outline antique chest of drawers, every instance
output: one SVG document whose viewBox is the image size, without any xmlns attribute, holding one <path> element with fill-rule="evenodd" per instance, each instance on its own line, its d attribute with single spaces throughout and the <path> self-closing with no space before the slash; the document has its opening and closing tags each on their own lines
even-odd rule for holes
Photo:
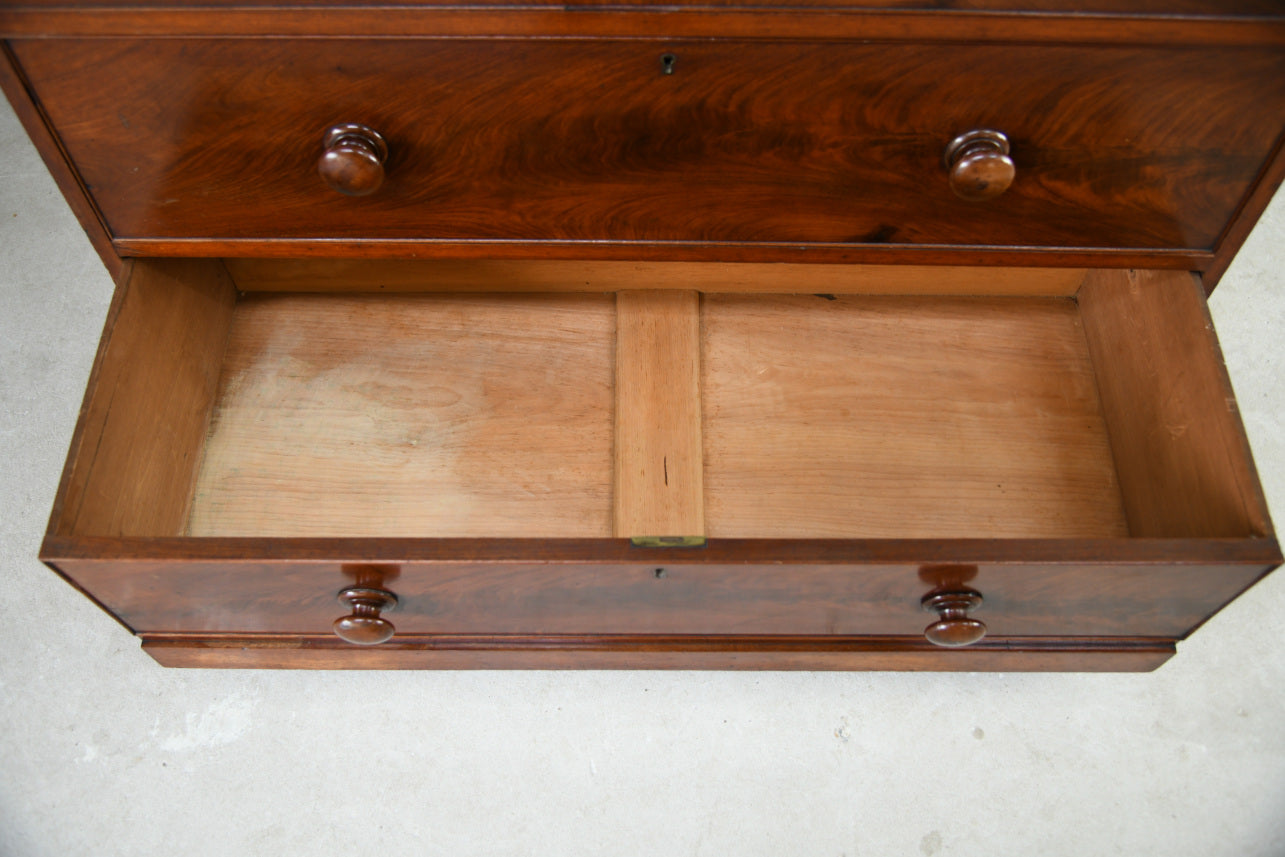
<svg viewBox="0 0 1285 857">
<path fill-rule="evenodd" d="M 1285 174 L 1285 6 L 1266 0 L 982 0 L 948 5 L 910 0 L 595 4 L 162 0 L 2 3 L 0 82 L 118 284 L 42 552 L 43 560 L 124 624 L 162 665 L 219 667 L 572 667 L 1144 670 L 1164 662 L 1187 634 L 1282 561 L 1206 307 L 1206 297 Z"/>
</svg>

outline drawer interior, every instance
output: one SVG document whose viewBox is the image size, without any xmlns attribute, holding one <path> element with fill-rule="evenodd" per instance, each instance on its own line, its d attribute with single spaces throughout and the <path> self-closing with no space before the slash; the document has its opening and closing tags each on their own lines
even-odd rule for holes
<svg viewBox="0 0 1285 857">
<path fill-rule="evenodd" d="M 1076 303 L 1067 297 L 966 297 L 711 295 L 701 305 L 706 522 L 709 535 L 735 537 L 889 538 L 1004 537 L 1111 537 L 1127 535 L 1127 525 L 1091 360 Z"/>
<path fill-rule="evenodd" d="M 257 294 L 244 297 L 235 307 L 222 373 L 185 531 L 192 535 L 349 536 L 611 536 L 614 300 L 611 295 Z"/>
<path fill-rule="evenodd" d="M 569 265 L 430 263 L 316 272 L 311 263 L 138 260 L 113 309 L 52 526 L 63 535 L 335 537 L 1090 538 L 1243 538 L 1271 532 L 1199 284 L 1186 273 L 1113 271 L 868 270 L 799 266 Z"/>
</svg>

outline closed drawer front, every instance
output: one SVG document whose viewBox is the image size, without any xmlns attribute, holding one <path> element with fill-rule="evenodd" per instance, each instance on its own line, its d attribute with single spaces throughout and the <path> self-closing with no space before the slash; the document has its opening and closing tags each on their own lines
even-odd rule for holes
<svg viewBox="0 0 1285 857">
<path fill-rule="evenodd" d="M 1271 154 L 1285 107 L 1285 57 L 1273 49 L 699 41 L 441 40 L 52 40 L 11 43 L 23 70 L 116 240 L 172 239 L 430 239 L 446 242 L 701 242 L 1177 250 L 1211 250 Z M 360 123 L 387 140 L 384 185 L 367 197 L 348 197 L 327 188 L 316 173 L 324 131 L 334 123 Z M 955 196 L 942 157 L 953 137 L 983 128 L 1007 135 L 1017 176 L 1004 194 L 981 203 Z"/>
</svg>

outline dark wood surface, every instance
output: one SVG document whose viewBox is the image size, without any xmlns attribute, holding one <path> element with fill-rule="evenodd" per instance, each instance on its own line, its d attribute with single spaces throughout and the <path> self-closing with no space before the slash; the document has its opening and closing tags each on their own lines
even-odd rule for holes
<svg viewBox="0 0 1285 857">
<path fill-rule="evenodd" d="M 1011 146 L 1004 133 L 986 129 L 974 129 L 959 136 L 947 147 L 945 158 L 953 191 L 964 200 L 975 202 L 985 202 L 1001 195 L 1008 189 L 1016 175 L 1015 166 L 1009 155 Z"/>
<path fill-rule="evenodd" d="M 391 260 L 422 259 L 457 261 L 470 260 L 531 260 L 535 259 L 616 261 L 903 265 L 922 266 L 1103 267 L 1124 268 L 1133 267 L 1189 271 L 1206 269 L 1215 258 L 1212 252 L 1199 250 L 1071 248 L 981 246 L 762 242 L 686 242 L 512 241 L 461 241 L 421 239 L 363 239 L 359 241 L 323 239 L 162 239 L 117 239 L 113 245 L 124 257 L 245 257 L 296 260 L 306 259 Z"/>
<path fill-rule="evenodd" d="M 172 239 L 436 239 L 445 254 L 468 242 L 698 242 L 895 248 L 1010 247 L 1210 252 L 1274 148 L 1285 106 L 1285 54 L 1269 49 L 1121 48 L 763 43 L 502 41 L 303 41 L 16 41 L 14 49 L 122 247 Z M 315 173 L 320 133 L 334 121 L 362 122 L 380 130 L 390 147 L 385 186 L 368 198 L 347 199 L 326 189 Z M 1019 176 L 1002 198 L 968 203 L 951 194 L 942 155 L 951 138 L 974 126 L 1007 133 Z M 663 75 L 658 57 L 667 50 L 679 57 L 676 74 Z"/>
<path fill-rule="evenodd" d="M 382 184 L 385 176 L 383 165 L 387 157 L 387 147 L 381 135 L 376 131 L 365 126 L 348 123 L 340 123 L 329 128 L 323 136 L 323 152 L 318 161 L 318 172 L 324 182 L 334 191 L 349 196 L 367 196 L 377 191 Z"/>
<path fill-rule="evenodd" d="M 387 618 L 380 614 L 394 611 L 398 601 L 395 595 L 383 589 L 359 586 L 343 589 L 338 596 L 338 601 L 352 612 L 335 620 L 332 626 L 335 635 L 346 642 L 357 645 L 377 645 L 385 642 L 395 634 L 395 628 Z"/>
<path fill-rule="evenodd" d="M 127 265 L 113 246 L 110 234 L 90 194 L 69 162 L 54 131 L 50 128 L 45 116 L 33 99 L 7 45 L 0 45 L 0 86 L 59 188 L 111 276 L 118 281 L 123 277 Z"/>
<path fill-rule="evenodd" d="M 1058 6 L 1036 2 L 1031 9 L 974 6 L 952 9 L 933 4 L 931 9 L 863 3 L 801 2 L 783 6 L 757 0 L 730 6 L 724 3 L 587 3 L 519 2 L 512 0 L 469 8 L 452 3 L 379 4 L 379 14 L 372 14 L 367 0 L 355 4 L 239 2 L 125 6 L 106 0 L 97 7 L 79 3 L 0 7 L 0 37 L 87 36 L 154 36 L 211 35 L 255 37 L 450 36 L 557 36 L 629 38 L 836 38 L 860 40 L 919 39 L 960 42 L 1179 44 L 1283 44 L 1285 27 L 1277 4 L 1239 2 L 1224 13 L 1205 0 L 1189 3 L 1186 12 L 1161 0 L 1145 0 L 1132 6 L 1107 0 L 1095 4 L 1100 14 L 1085 14 L 1074 0 L 1066 0 Z"/>
<path fill-rule="evenodd" d="M 22 67 L 0 69 L 0 80 L 105 259 L 118 274 L 122 255 L 546 258 L 1135 266 L 1203 270 L 1216 281 L 1284 173 L 1280 128 L 1285 109 L 1285 8 L 1270 0 L 975 0 L 946 4 L 917 0 L 804 0 L 787 10 L 756 0 L 691 4 L 494 3 L 483 9 L 428 3 L 310 2 L 85 2 L 0 6 L 0 32 Z M 73 455 L 41 558 L 137 633 L 159 662 L 185 666 L 368 667 L 595 667 L 957 669 L 1152 669 L 1173 653 L 1173 644 L 1282 560 L 1264 509 L 1242 510 L 1258 538 L 1012 540 L 716 540 L 696 549 L 633 548 L 626 540 L 213 539 L 68 536 L 68 494 L 82 489 Z M 388 137 L 387 183 L 368 198 L 340 199 L 316 175 L 320 132 L 335 122 L 367 123 Z M 1012 140 L 1016 180 L 1000 198 L 969 204 L 952 195 L 942 154 L 950 138 L 971 128 L 996 128 Z M 924 575 L 946 566 L 983 599 L 968 615 L 987 624 L 987 638 L 960 651 L 943 651 L 924 640 L 923 598 L 941 587 Z M 381 646 L 353 647 L 331 634 L 341 589 L 368 584 L 371 567 L 398 600 L 395 637 Z M 1200 527 L 1163 525 L 1144 532 L 1204 534 Z M 1228 485 L 1253 474 L 1233 461 Z"/>
<path fill-rule="evenodd" d="M 976 12 L 1001 13 L 1076 14 L 1091 13 L 1104 16 L 1244 18 L 1282 18 L 1285 14 L 1278 0 L 792 0 L 790 7 L 803 8 L 810 7 L 876 11 L 921 11 L 946 15 Z M 165 9 L 242 7 L 301 8 L 409 8 L 459 5 L 457 0 L 289 0 L 97 0 L 44 0 L 40 3 L 19 1 L 11 4 L 15 10 L 108 8 Z M 667 8 L 750 7 L 781 6 L 779 0 L 666 0 L 662 4 L 651 0 L 572 0 L 488 0 L 480 7 L 529 6 L 547 5 L 578 8 L 663 6 Z"/>
<path fill-rule="evenodd" d="M 1049 540 L 847 541 L 715 540 L 698 549 L 637 548 L 625 540 L 106 539 L 49 537 L 41 557 L 75 586 L 88 586 L 138 632 L 151 614 L 160 624 L 237 625 L 266 621 L 268 633 L 150 631 L 142 634 L 147 652 L 168 666 L 264 668 L 664 668 L 703 669 L 1152 670 L 1173 654 L 1173 641 L 1281 561 L 1275 540 Z M 973 647 L 948 652 L 926 642 L 920 598 L 943 585 L 942 573 L 986 593 L 989 602 L 976 612 L 995 632 Z M 340 588 L 372 581 L 375 568 L 380 586 L 400 593 L 398 636 L 378 647 L 351 646 L 329 633 L 329 624 L 344 611 L 334 599 Z M 472 634 L 442 633 L 441 611 L 448 607 L 486 629 Z M 1049 637 L 1047 628 L 1076 626 L 1074 637 Z M 1140 637 L 1138 629 L 1168 628 L 1167 635 Z M 559 629 L 597 626 L 607 632 L 571 633 Z M 1016 637 L 1022 627 L 1041 627 L 1038 637 Z M 856 624 L 861 637 L 843 636 L 845 625 Z M 422 597 L 425 582 L 433 589 L 432 601 Z"/>
<path fill-rule="evenodd" d="M 935 588 L 920 577 L 922 565 L 908 559 L 932 544 L 902 543 L 901 561 L 860 562 L 860 547 L 831 563 L 770 563 L 771 552 L 751 540 L 704 549 L 672 549 L 668 558 L 652 561 L 564 561 L 582 545 L 552 541 L 531 545 L 544 561 L 477 562 L 451 561 L 389 563 L 388 589 L 400 600 L 393 618 L 400 634 L 624 634 L 920 635 L 932 620 L 921 608 L 921 599 Z M 981 562 L 969 585 L 986 599 L 972 617 L 985 622 L 992 636 L 1127 636 L 1182 637 L 1266 572 L 1272 562 L 1194 561 L 1187 554 L 1179 564 L 1099 562 Z M 136 632 L 326 634 L 346 610 L 336 602 L 337 592 L 353 584 L 355 563 L 328 561 L 270 561 L 247 551 L 231 561 L 66 559 L 46 553 L 46 559 L 98 598 Z M 802 552 L 816 543 L 800 542 Z"/>
<path fill-rule="evenodd" d="M 968 614 L 984 605 L 983 597 L 974 590 L 958 587 L 952 587 L 946 590 L 930 592 L 921 602 L 924 611 L 938 614 L 938 618 L 924 630 L 924 636 L 932 644 L 945 648 L 961 648 L 975 645 L 985 637 L 989 630 L 985 624 Z"/>
<path fill-rule="evenodd" d="M 1097 640 L 1019 638 L 985 641 L 965 649 L 944 650 L 912 637 L 809 638 L 805 637 L 633 637 L 622 635 L 591 637 L 452 636 L 408 637 L 372 648 L 347 645 L 333 637 L 143 635 L 143 649 L 164 666 L 208 668 L 363 669 L 692 669 L 996 671 L 1029 671 L 1116 672 L 1154 670 L 1175 653 L 1172 640 L 1120 637 Z"/>
<path fill-rule="evenodd" d="M 1218 243 L 1216 255 L 1211 266 L 1198 266 L 1203 270 L 1202 280 L 1207 293 L 1212 291 L 1233 260 L 1237 252 L 1285 179 L 1285 131 L 1277 141 L 1275 151 L 1265 165 L 1251 193 L 1243 202 L 1240 209 L 1228 225 Z"/>
</svg>

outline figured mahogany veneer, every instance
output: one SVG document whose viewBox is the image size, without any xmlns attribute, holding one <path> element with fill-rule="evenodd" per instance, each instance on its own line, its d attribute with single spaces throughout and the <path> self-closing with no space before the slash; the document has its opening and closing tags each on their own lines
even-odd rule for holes
<svg viewBox="0 0 1285 857">
<path fill-rule="evenodd" d="M 291 242 L 295 253 L 348 253 L 335 239 L 360 240 L 384 255 L 407 252 L 385 242 L 416 242 L 416 255 L 457 253 L 459 246 L 565 243 L 564 257 L 586 243 L 620 257 L 698 241 L 706 258 L 799 258 L 800 249 L 887 248 L 972 251 L 1004 247 L 1183 253 L 1201 268 L 1276 143 L 1285 106 L 1285 60 L 1276 48 L 1150 48 L 808 42 L 356 40 L 54 40 L 14 41 L 13 51 L 99 205 L 118 245 L 126 253 L 224 254 L 198 241 Z M 368 196 L 353 200 L 327 189 L 313 170 L 323 131 L 336 122 L 367 124 L 388 140 L 387 180 Z M 1001 198 L 971 203 L 953 193 L 943 155 L 957 135 L 987 127 L 1008 136 L 1018 176 Z M 676 55 L 675 73 L 664 74 L 659 56 Z"/>
<path fill-rule="evenodd" d="M 1282 561 L 1208 314 L 1205 298 L 1285 175 L 1285 15 L 1270 0 L 982 0 L 945 4 L 917 0 L 522 3 L 208 0 L 62 1 L 0 8 L 1 84 L 119 284 L 41 554 L 49 565 L 116 617 L 161 664 L 199 667 L 1153 670 L 1206 619 Z"/>
</svg>

